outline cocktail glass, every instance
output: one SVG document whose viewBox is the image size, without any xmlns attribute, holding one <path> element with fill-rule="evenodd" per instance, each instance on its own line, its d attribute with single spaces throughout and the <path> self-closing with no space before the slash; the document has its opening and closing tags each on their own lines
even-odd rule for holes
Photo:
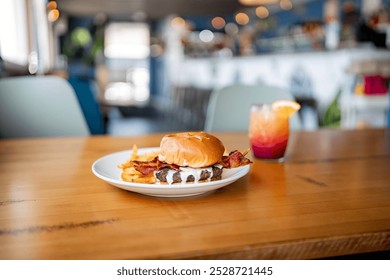
<svg viewBox="0 0 390 280">
<path fill-rule="evenodd" d="M 261 159 L 266 159 L 270 160 L 283 161 L 288 142 L 289 134 L 289 117 L 297 111 L 300 107 L 298 103 L 291 101 L 278 101 L 271 104 L 255 104 L 251 106 L 249 130 L 249 137 L 252 150 L 255 157 Z M 290 106 L 290 108 L 286 108 L 285 106 Z"/>
</svg>

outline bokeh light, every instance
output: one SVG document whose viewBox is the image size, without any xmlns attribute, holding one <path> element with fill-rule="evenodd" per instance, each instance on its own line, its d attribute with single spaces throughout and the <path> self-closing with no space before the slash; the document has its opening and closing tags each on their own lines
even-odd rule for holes
<svg viewBox="0 0 390 280">
<path fill-rule="evenodd" d="M 49 11 L 48 14 L 48 20 L 51 22 L 55 22 L 57 19 L 58 21 L 58 19 L 60 15 L 60 13 L 58 9 L 53 9 Z"/>
<path fill-rule="evenodd" d="M 246 13 L 242 12 L 240 12 L 236 14 L 235 17 L 236 22 L 241 25 L 245 25 L 249 23 L 249 17 Z"/>
<path fill-rule="evenodd" d="M 268 17 L 269 16 L 269 12 L 267 8 L 263 6 L 260 6 L 256 8 L 255 12 L 258 18 L 259 17 L 260 19 L 264 19 Z"/>
<path fill-rule="evenodd" d="M 239 31 L 239 30 L 238 26 L 234 23 L 227 23 L 225 27 L 225 32 L 230 35 L 234 35 L 238 33 Z"/>
<path fill-rule="evenodd" d="M 47 9 L 50 10 L 57 9 L 57 5 L 56 1 L 49 1 L 47 4 Z"/>
<path fill-rule="evenodd" d="M 284 10 L 291 10 L 293 6 L 292 2 L 290 1 L 292 0 L 281 0 L 280 3 L 280 7 Z"/>
<path fill-rule="evenodd" d="M 202 30 L 199 34 L 199 36 L 200 40 L 207 43 L 212 41 L 214 39 L 214 35 L 212 31 L 205 29 L 206 30 Z"/>
<path fill-rule="evenodd" d="M 186 21 L 181 17 L 176 17 L 172 19 L 171 22 L 170 21 L 172 27 L 181 28 L 185 27 Z"/>
<path fill-rule="evenodd" d="M 220 29 L 224 28 L 226 23 L 224 19 L 221 17 L 214 17 L 211 22 L 212 26 L 216 29 Z"/>
</svg>

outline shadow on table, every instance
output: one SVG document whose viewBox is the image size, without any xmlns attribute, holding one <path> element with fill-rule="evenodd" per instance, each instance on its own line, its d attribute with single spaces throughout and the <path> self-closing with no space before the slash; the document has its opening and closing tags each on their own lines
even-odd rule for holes
<svg viewBox="0 0 390 280">
<path fill-rule="evenodd" d="M 324 258 L 321 260 L 389 260 L 390 258 L 390 251 L 380 251 L 378 252 L 372 252 L 368 253 L 356 254 L 340 256 L 336 257 Z"/>
</svg>

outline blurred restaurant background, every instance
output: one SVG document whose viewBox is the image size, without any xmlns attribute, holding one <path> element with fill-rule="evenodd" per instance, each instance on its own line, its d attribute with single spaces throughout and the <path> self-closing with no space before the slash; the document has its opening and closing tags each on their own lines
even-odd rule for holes
<svg viewBox="0 0 390 280">
<path fill-rule="evenodd" d="M 91 134 L 132 135 L 169 131 L 204 130 L 210 96 L 217 90 L 230 85 L 251 85 L 264 84 L 287 89 L 302 106 L 299 113 L 303 130 L 316 130 L 324 127 L 358 129 L 390 126 L 389 102 L 390 52 L 390 0 L 212 0 L 208 1 L 186 0 L 69 0 L 0 0 L 0 80 L 11 77 L 52 75 L 64 78 L 73 87 L 87 120 Z M 235 115 L 234 111 L 225 114 Z"/>
</svg>

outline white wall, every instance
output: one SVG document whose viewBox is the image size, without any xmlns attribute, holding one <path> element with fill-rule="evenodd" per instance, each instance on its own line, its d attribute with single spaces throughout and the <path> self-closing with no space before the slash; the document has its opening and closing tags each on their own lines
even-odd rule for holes
<svg viewBox="0 0 390 280">
<path fill-rule="evenodd" d="M 185 58 L 180 62 L 179 69 L 174 77 L 171 77 L 175 86 L 192 86 L 213 89 L 237 83 L 249 84 L 264 83 L 290 89 L 291 78 L 299 72 L 303 73 L 310 82 L 312 90 L 312 95 L 317 101 L 319 106 L 319 110 L 323 111 L 334 98 L 340 87 L 347 92 L 351 90 L 351 84 L 352 76 L 345 71 L 354 60 L 385 57 L 390 59 L 390 52 L 386 50 L 378 50 L 370 48 L 362 49 L 349 49 L 332 51 L 310 52 L 306 53 L 276 54 L 248 57 L 220 58 L 195 58 L 197 59 Z"/>
</svg>

